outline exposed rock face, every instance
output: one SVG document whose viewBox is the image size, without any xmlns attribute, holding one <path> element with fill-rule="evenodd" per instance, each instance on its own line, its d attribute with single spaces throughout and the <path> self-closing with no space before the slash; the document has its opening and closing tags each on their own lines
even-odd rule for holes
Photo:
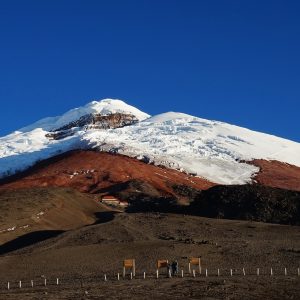
<svg viewBox="0 0 300 300">
<path fill-rule="evenodd" d="M 77 120 L 70 123 L 52 131 L 52 132 L 46 135 L 48 138 L 57 140 L 62 139 L 73 134 L 73 132 L 79 129 L 109 129 L 118 128 L 134 124 L 138 122 L 138 120 L 135 116 L 130 114 L 115 113 L 110 115 L 92 114 L 88 114 L 83 116 Z"/>
</svg>

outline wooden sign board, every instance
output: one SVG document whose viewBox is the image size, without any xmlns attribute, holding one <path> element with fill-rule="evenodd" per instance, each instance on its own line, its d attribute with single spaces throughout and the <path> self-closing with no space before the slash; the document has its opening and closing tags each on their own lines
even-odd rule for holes
<svg viewBox="0 0 300 300">
<path fill-rule="evenodd" d="M 189 260 L 188 269 L 189 267 L 189 273 L 191 273 L 191 266 L 196 265 L 197 265 L 199 269 L 199 271 L 200 275 L 202 271 L 201 270 L 201 261 L 199 257 L 198 258 L 196 257 L 193 257 L 189 258 Z"/>
<path fill-rule="evenodd" d="M 135 266 L 135 259 L 125 259 L 123 263 L 123 267 L 128 268 L 134 268 Z"/>
<path fill-rule="evenodd" d="M 192 257 L 189 259 L 189 263 L 192 265 L 200 265 L 201 260 L 199 259 L 201 258 Z"/>
<path fill-rule="evenodd" d="M 168 260 L 157 260 L 157 269 L 167 267 L 168 265 Z"/>
<path fill-rule="evenodd" d="M 123 276 L 124 278 L 126 274 L 126 270 L 127 268 L 132 269 L 132 273 L 131 273 L 134 277 L 135 275 L 135 259 L 125 259 L 123 262 Z"/>
</svg>

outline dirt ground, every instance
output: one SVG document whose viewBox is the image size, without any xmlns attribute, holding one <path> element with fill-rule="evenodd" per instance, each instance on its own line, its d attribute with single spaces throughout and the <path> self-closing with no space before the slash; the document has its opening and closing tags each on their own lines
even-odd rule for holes
<svg viewBox="0 0 300 300">
<path fill-rule="evenodd" d="M 211 219 L 193 216 L 154 213 L 139 213 L 135 214 L 100 212 L 98 216 L 98 224 L 91 225 L 78 229 L 67 231 L 48 239 L 16 251 L 8 251 L 0 256 L 0 299 L 184 299 L 300 299 L 300 278 L 297 274 L 297 270 L 300 266 L 300 227 L 294 226 L 275 225 L 254 222 Z M 184 270 L 184 278 L 166 278 L 166 270 L 161 270 L 160 279 L 155 279 L 156 259 L 178 260 L 180 269 Z M 131 281 L 128 277 L 117 282 L 117 272 L 122 273 L 122 261 L 126 258 L 136 258 L 137 277 Z M 192 256 L 202 258 L 202 275 L 196 274 L 196 279 L 188 274 L 188 260 Z M 30 288 L 30 280 L 34 280 L 34 288 Z M 18 288 L 18 283 L 21 279 L 23 288 Z M 7 281 L 10 281 L 11 289 L 7 290 Z M 60 284 L 55 286 L 56 278 L 60 279 Z M 274 275 L 270 277 L 270 269 L 272 267 Z M 48 285 L 43 287 L 45 277 Z M 205 276 L 205 269 L 208 269 L 208 277 Z M 245 267 L 246 277 L 241 271 Z M 107 282 L 104 282 L 104 273 L 107 277 Z M 231 268 L 234 276 L 229 276 Z M 141 278 L 146 271 L 146 279 Z M 283 273 L 286 267 L 288 276 Z M 257 268 L 261 270 L 257 277 Z M 217 276 L 218 267 L 221 275 Z"/>
<path fill-rule="evenodd" d="M 73 189 L 67 188 L 36 188 L 32 189 L 21 189 L 10 191 L 0 191 L 0 245 L 19 237 L 28 235 L 33 232 L 50 231 L 63 231 L 78 228 L 92 224 L 97 220 L 96 214 L 107 209 L 96 200 L 98 196 L 80 193 Z"/>
</svg>

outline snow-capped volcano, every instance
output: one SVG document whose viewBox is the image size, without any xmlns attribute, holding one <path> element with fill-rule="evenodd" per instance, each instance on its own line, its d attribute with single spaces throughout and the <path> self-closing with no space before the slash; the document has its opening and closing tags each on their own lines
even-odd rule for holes
<svg viewBox="0 0 300 300">
<path fill-rule="evenodd" d="M 18 131 L 25 132 L 31 131 L 37 128 L 41 128 L 46 131 L 50 131 L 64 126 L 70 123 L 78 120 L 82 117 L 86 115 L 92 114 L 96 114 L 107 115 L 115 113 L 131 114 L 141 121 L 151 116 L 141 111 L 134 107 L 127 104 L 123 101 L 114 99 L 104 99 L 101 101 L 93 101 L 85 105 L 85 106 L 73 109 L 70 110 L 61 116 L 52 117 L 48 117 L 40 120 L 33 124 L 22 128 Z"/>
<path fill-rule="evenodd" d="M 137 158 L 146 161 L 191 173 L 216 183 L 229 184 L 239 184 L 250 182 L 252 178 L 259 170 L 256 166 L 244 163 L 255 159 L 275 160 L 300 167 L 300 144 L 295 142 L 221 122 L 207 120 L 181 113 L 169 112 L 151 117 L 147 114 L 119 100 L 106 99 L 101 101 L 94 101 L 83 107 L 73 109 L 61 116 L 46 118 L 0 139 L 0 176 L 4 177 L 25 169 L 39 161 L 73 149 L 97 149 L 101 151 L 113 152 Z"/>
</svg>

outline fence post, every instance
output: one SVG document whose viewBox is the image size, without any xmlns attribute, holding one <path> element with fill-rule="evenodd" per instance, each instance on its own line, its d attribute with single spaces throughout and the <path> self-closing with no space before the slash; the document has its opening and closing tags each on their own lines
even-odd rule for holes
<svg viewBox="0 0 300 300">
<path fill-rule="evenodd" d="M 45 277 L 44 281 L 44 285 L 47 286 L 47 279 Z"/>
<path fill-rule="evenodd" d="M 143 278 L 146 279 L 146 272 L 143 272 Z"/>
<path fill-rule="evenodd" d="M 193 277 L 197 277 L 196 276 L 195 270 L 192 271 Z"/>
<path fill-rule="evenodd" d="M 188 268 L 190 274 L 191 272 L 191 265 L 189 261 Z"/>
<path fill-rule="evenodd" d="M 22 286 L 22 282 L 20 280 L 19 282 L 19 288 L 23 287 Z"/>
<path fill-rule="evenodd" d="M 31 286 L 33 289 L 34 284 L 33 280 L 31 280 Z"/>
<path fill-rule="evenodd" d="M 117 278 L 118 282 L 120 279 L 120 275 L 121 274 L 117 273 Z"/>
<path fill-rule="evenodd" d="M 10 282 L 8 282 L 7 284 L 7 288 L 9 291 L 10 287 Z"/>
<path fill-rule="evenodd" d="M 231 268 L 230 270 L 230 276 L 234 275 L 233 274 L 233 272 Z"/>
<path fill-rule="evenodd" d="M 260 272 L 260 270 L 261 269 L 257 268 L 257 276 L 259 276 Z"/>
<path fill-rule="evenodd" d="M 126 269 L 127 268 L 123 267 L 123 275 L 124 279 L 126 275 Z"/>
<path fill-rule="evenodd" d="M 184 276 L 184 272 L 185 271 L 181 270 L 181 275 L 182 279 Z"/>
<path fill-rule="evenodd" d="M 246 275 L 245 270 L 245 268 L 243 268 L 242 270 L 243 272 L 244 277 Z"/>
<path fill-rule="evenodd" d="M 107 277 L 105 273 L 104 276 L 104 281 L 107 281 Z"/>
<path fill-rule="evenodd" d="M 300 268 L 297 269 L 298 276 L 300 276 Z"/>
<path fill-rule="evenodd" d="M 130 276 L 131 281 L 133 278 L 133 273 L 131 271 Z"/>
<path fill-rule="evenodd" d="M 287 268 L 285 268 L 285 276 L 287 276 Z"/>
<path fill-rule="evenodd" d="M 206 268 L 205 272 L 206 278 L 208 275 L 208 270 Z"/>
<path fill-rule="evenodd" d="M 220 271 L 218 267 L 217 272 L 217 276 L 220 276 Z"/>
<path fill-rule="evenodd" d="M 156 277 L 158 280 L 159 276 L 159 272 L 157 268 L 156 273 Z"/>
<path fill-rule="evenodd" d="M 270 272 L 270 276 L 273 276 L 273 269 L 271 268 Z"/>
</svg>

